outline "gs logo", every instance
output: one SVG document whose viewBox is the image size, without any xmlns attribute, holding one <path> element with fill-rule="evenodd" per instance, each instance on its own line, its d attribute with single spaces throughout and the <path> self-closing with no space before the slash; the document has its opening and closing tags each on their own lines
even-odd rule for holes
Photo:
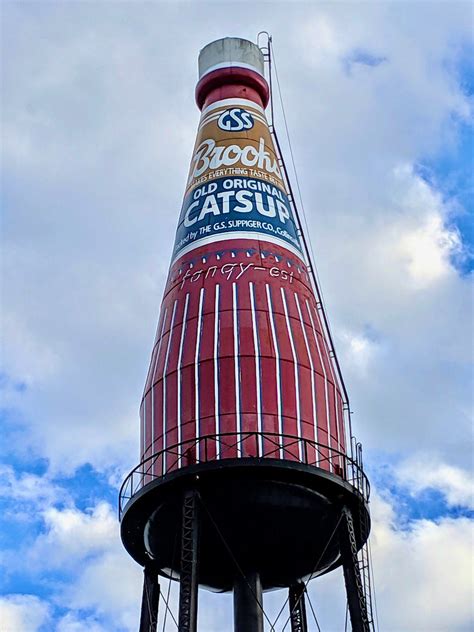
<svg viewBox="0 0 474 632">
<path fill-rule="evenodd" d="M 239 131 L 251 129 L 254 125 L 254 120 L 250 112 L 240 108 L 232 108 L 224 111 L 220 116 L 218 120 L 218 127 L 225 131 Z"/>
</svg>

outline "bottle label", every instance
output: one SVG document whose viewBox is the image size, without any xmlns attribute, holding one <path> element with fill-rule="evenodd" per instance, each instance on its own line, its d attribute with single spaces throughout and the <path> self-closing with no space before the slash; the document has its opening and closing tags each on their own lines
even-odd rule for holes
<svg viewBox="0 0 474 632">
<path fill-rule="evenodd" d="M 301 245 L 279 162 L 263 109 L 253 102 L 240 99 L 227 99 L 210 105 L 202 113 L 174 246 L 173 260 L 201 245 L 227 239 L 261 239 L 287 248 L 298 256 L 302 256 Z"/>
</svg>

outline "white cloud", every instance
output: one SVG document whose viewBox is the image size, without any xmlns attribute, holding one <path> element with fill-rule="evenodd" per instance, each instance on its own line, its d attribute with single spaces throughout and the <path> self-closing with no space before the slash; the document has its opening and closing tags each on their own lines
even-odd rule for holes
<svg viewBox="0 0 474 632">
<path fill-rule="evenodd" d="M 453 267 L 452 258 L 462 253 L 463 247 L 459 234 L 455 229 L 446 227 L 447 214 L 440 197 L 429 185 L 420 178 L 415 176 L 409 167 L 405 166 L 398 169 L 396 173 L 400 178 L 411 183 L 405 194 L 404 205 L 408 215 L 412 215 L 412 226 L 405 226 L 394 244 L 395 251 L 399 258 L 408 279 L 416 290 L 425 288 L 442 281 L 448 277 L 454 277 L 456 273 Z"/>
<path fill-rule="evenodd" d="M 345 362 L 346 366 L 350 364 L 353 369 L 361 378 L 370 379 L 372 374 L 373 366 L 377 354 L 382 351 L 381 346 L 377 341 L 371 340 L 369 335 L 364 332 L 355 332 L 343 331 L 339 333 L 340 339 L 344 342 L 345 350 Z"/>
<path fill-rule="evenodd" d="M 30 473 L 17 473 L 13 467 L 6 465 L 0 465 L 0 499 L 2 503 L 2 516 L 5 522 L 5 530 L 14 529 L 19 525 L 30 525 L 30 536 L 32 537 L 36 534 L 37 524 L 33 526 L 41 517 L 42 513 L 57 503 L 70 504 L 71 500 L 68 491 L 54 482 L 47 473 L 42 476 Z M 0 564 L 6 567 L 6 573 L 17 567 L 18 557 L 16 552 L 9 552 L 0 550 Z"/>
<path fill-rule="evenodd" d="M 440 216 L 433 215 L 426 218 L 424 225 L 401 237 L 399 246 L 402 257 L 406 257 L 409 277 L 421 288 L 437 281 L 447 275 L 453 273 L 452 266 L 449 261 L 449 256 L 456 253 L 459 247 L 459 235 L 455 231 L 446 229 Z"/>
<path fill-rule="evenodd" d="M 82 617 L 73 613 L 69 612 L 58 621 L 54 632 L 107 632 L 107 629 L 91 617 Z"/>
<path fill-rule="evenodd" d="M 451 209 L 440 200 L 440 195 L 420 179 L 413 170 L 396 169 L 386 176 L 388 198 L 381 212 L 370 211 L 370 220 L 351 213 L 336 214 L 317 236 L 321 251 L 317 258 L 327 303 L 355 416 L 354 428 L 367 447 L 405 453 L 417 449 L 438 450 L 445 461 L 455 461 L 463 467 L 469 467 L 472 405 L 470 386 L 472 301 L 471 296 L 471 278 L 461 278 L 453 266 L 452 258 L 458 255 L 460 246 L 458 233 L 445 225 Z M 335 230 L 343 248 L 334 251 L 329 245 Z M 340 293 L 333 288 L 345 288 Z"/>
<path fill-rule="evenodd" d="M 13 467 L 5 465 L 0 465 L 0 497 L 14 499 L 18 503 L 32 503 L 42 505 L 43 507 L 55 503 L 68 496 L 67 492 L 49 479 L 48 476 L 41 476 L 29 473 L 24 473 L 17 475 Z"/>
<path fill-rule="evenodd" d="M 39 632 L 43 625 L 47 623 L 50 617 L 50 606 L 34 595 L 16 594 L 0 597 L 0 630 L 3 632 Z"/>
<path fill-rule="evenodd" d="M 22 553 L 30 575 L 36 578 L 48 578 L 50 589 L 50 608 L 59 607 L 67 613 L 57 621 L 57 632 L 74 632 L 87 629 L 96 632 L 108 630 L 131 632 L 136 629 L 141 601 L 142 570 L 131 560 L 121 545 L 117 517 L 108 503 L 100 503 L 84 512 L 72 507 L 47 509 L 43 512 L 44 530 Z"/>
<path fill-rule="evenodd" d="M 422 520 L 413 522 L 405 532 L 396 527 L 397 518 L 392 507 L 376 496 L 372 506 L 374 522 L 372 542 L 380 628 L 389 632 L 403 632 L 407 631 L 468 632 L 474 623 L 474 614 L 472 606 L 473 583 L 472 570 L 472 520 L 444 518 L 438 521 Z"/>
<path fill-rule="evenodd" d="M 141 604 L 142 572 L 138 566 L 130 560 L 124 550 L 120 549 L 117 541 L 116 545 L 95 559 L 84 565 L 71 585 L 63 588 L 57 598 L 71 607 L 79 610 L 93 609 L 113 629 L 127 630 L 131 632 L 137 628 L 139 617 L 139 609 Z"/>
<path fill-rule="evenodd" d="M 437 455 L 422 453 L 414 456 L 398 465 L 395 472 L 398 484 L 409 487 L 411 493 L 415 496 L 426 490 L 436 490 L 441 492 L 445 497 L 448 504 L 452 506 L 459 506 L 474 509 L 474 479 L 471 472 L 442 462 Z"/>
<path fill-rule="evenodd" d="M 45 532 L 39 535 L 34 545 L 27 554 L 31 563 L 40 568 L 47 569 L 77 567 L 78 563 L 93 556 L 102 554 L 104 550 L 110 550 L 115 548 L 119 542 L 118 523 L 117 518 L 109 504 L 102 502 L 87 511 L 81 511 L 74 507 L 59 509 L 55 507 L 47 508 L 43 513 Z"/>
</svg>

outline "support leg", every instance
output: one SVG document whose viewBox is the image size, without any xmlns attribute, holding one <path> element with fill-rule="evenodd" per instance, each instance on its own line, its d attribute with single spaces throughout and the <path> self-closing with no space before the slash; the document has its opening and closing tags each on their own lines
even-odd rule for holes
<svg viewBox="0 0 474 632">
<path fill-rule="evenodd" d="M 352 516 L 350 510 L 344 506 L 340 532 L 340 541 L 343 564 L 344 577 L 345 581 L 351 622 L 353 632 L 370 632 L 366 603 L 357 556 L 357 546 Z"/>
<path fill-rule="evenodd" d="M 234 632 L 263 632 L 263 628 L 262 589 L 259 574 L 255 572 L 248 572 L 246 578 L 240 577 L 235 581 L 233 594 L 234 604 Z"/>
<path fill-rule="evenodd" d="M 308 632 L 305 598 L 305 586 L 303 583 L 299 582 L 289 588 L 289 604 L 290 610 L 291 632 Z"/>
<path fill-rule="evenodd" d="M 160 586 L 158 582 L 158 573 L 151 567 L 144 567 L 144 579 L 141 612 L 139 632 L 156 632 L 157 628 L 159 598 L 160 594 Z"/>
<path fill-rule="evenodd" d="M 179 609 L 179 632 L 196 632 L 197 628 L 198 584 L 198 551 L 199 529 L 199 517 L 198 496 L 196 491 L 192 490 L 185 493 L 183 504 L 182 525 L 181 563 Z"/>
</svg>

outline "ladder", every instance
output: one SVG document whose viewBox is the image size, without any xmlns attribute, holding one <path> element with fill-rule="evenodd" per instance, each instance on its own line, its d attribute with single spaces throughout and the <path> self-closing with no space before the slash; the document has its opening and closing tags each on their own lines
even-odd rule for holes
<svg viewBox="0 0 474 632">
<path fill-rule="evenodd" d="M 369 539 L 363 545 L 358 552 L 358 563 L 366 605 L 368 622 L 371 632 L 375 632 L 375 627 L 373 609 L 373 597 L 369 549 Z M 359 466 L 359 471 L 363 473 L 362 445 L 353 438 L 354 446 L 353 451 L 357 465 Z M 369 528 L 368 519 L 368 515 L 364 512 L 360 512 L 359 523 L 360 521 L 360 533 L 363 534 L 367 533 Z"/>
</svg>

